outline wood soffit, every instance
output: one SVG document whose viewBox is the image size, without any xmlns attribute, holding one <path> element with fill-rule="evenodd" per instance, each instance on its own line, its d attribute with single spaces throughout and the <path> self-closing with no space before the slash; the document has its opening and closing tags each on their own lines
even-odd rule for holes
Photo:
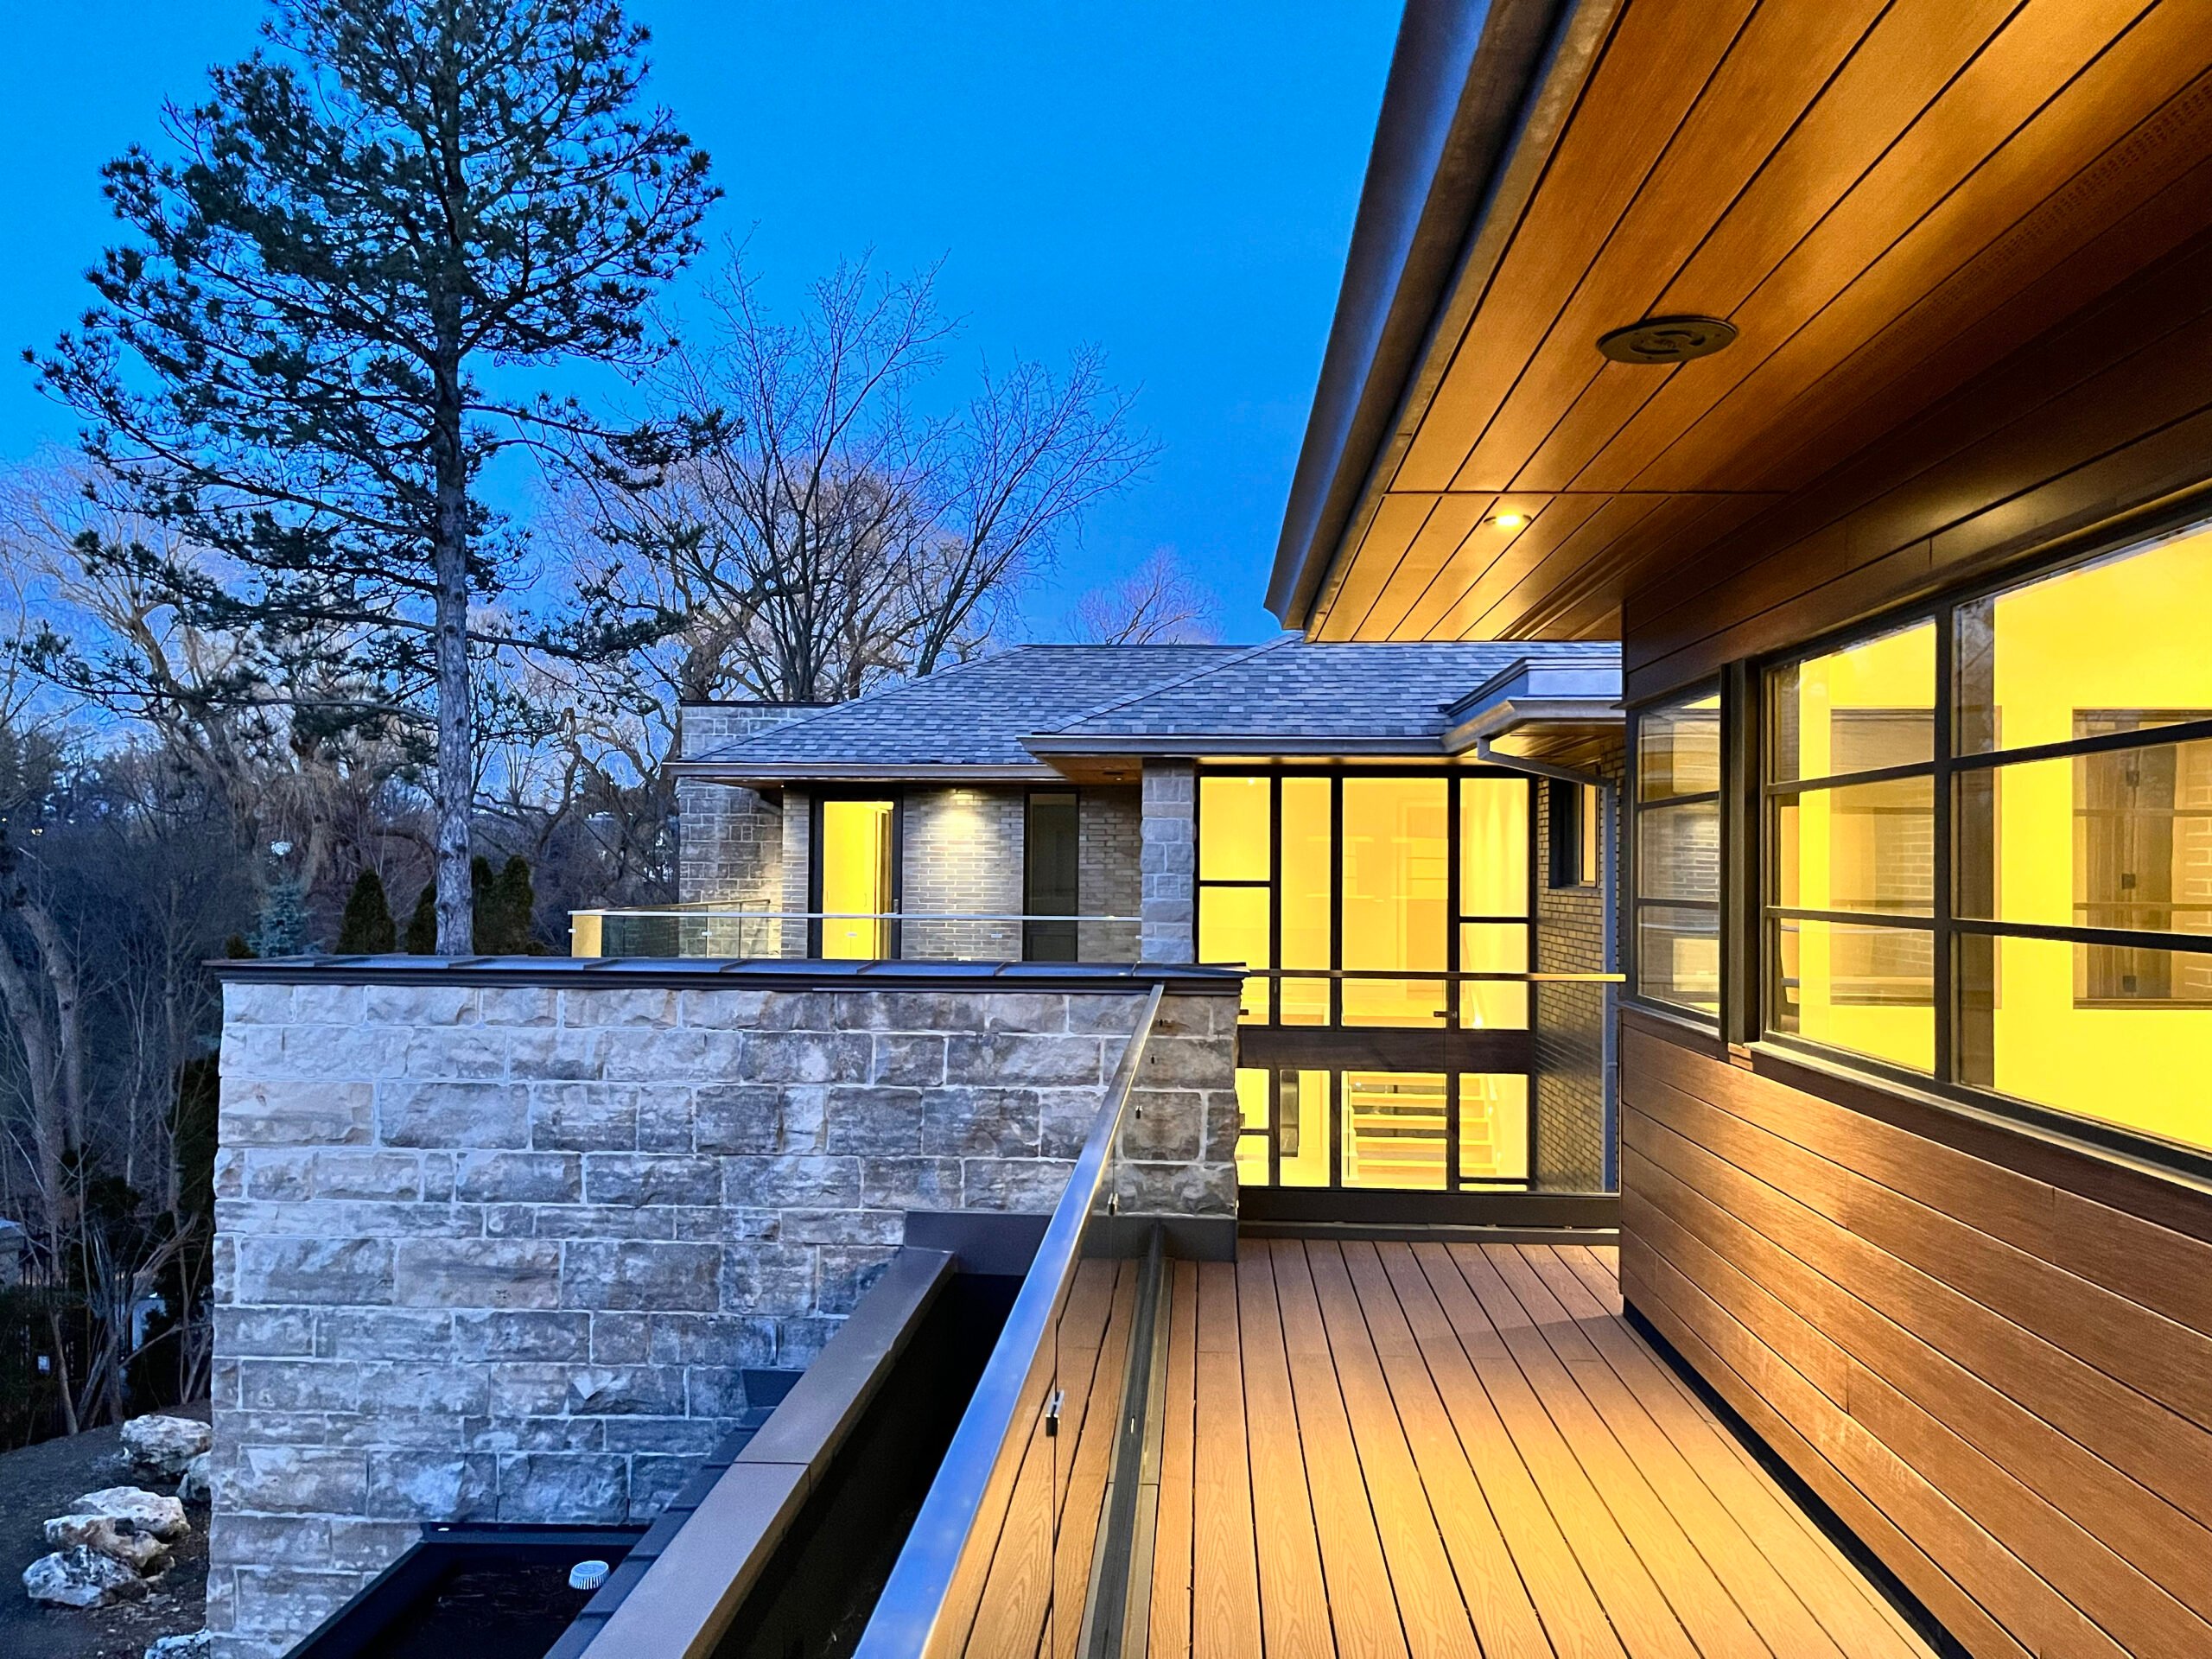
<svg viewBox="0 0 2212 1659">
<path fill-rule="evenodd" d="M 2212 222 L 2212 29 L 2188 0 L 1626 0 L 1594 57 L 1568 60 L 1580 81 L 1533 191 L 1494 201 L 1465 265 L 1306 626 L 1319 639 L 1584 639 L 1618 637 L 1623 594 L 1758 517 Z M 1649 315 L 1723 316 L 1741 332 L 1732 348 L 1671 368 L 1608 362 L 1592 343 L 1605 331 Z"/>
</svg>

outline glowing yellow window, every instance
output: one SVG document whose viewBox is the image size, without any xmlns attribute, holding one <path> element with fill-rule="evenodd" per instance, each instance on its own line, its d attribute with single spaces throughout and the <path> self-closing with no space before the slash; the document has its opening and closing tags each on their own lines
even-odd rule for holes
<svg viewBox="0 0 2212 1659">
<path fill-rule="evenodd" d="M 1343 783 L 1342 958 L 1345 969 L 1374 973 L 1440 972 L 1446 966 L 1448 889 L 1447 779 L 1347 778 Z M 1439 1026 L 1444 1018 L 1444 985 L 1440 980 L 1411 977 L 1364 978 L 1349 976 L 1343 986 L 1344 1024 Z"/>
<path fill-rule="evenodd" d="M 828 800 L 820 805 L 822 956 L 832 959 L 881 959 L 890 955 L 890 912 L 893 908 L 893 802 L 884 801 Z"/>
</svg>

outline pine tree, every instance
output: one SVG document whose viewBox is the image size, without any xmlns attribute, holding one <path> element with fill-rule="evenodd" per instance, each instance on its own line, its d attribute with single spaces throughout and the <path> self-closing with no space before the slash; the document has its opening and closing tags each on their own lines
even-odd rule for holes
<svg viewBox="0 0 2212 1659">
<path fill-rule="evenodd" d="M 262 958 L 289 957 L 307 951 L 308 918 L 302 884 L 290 877 L 272 880 L 264 897 L 257 929 L 251 941 L 253 956 Z"/>
<path fill-rule="evenodd" d="M 490 954 L 531 954 L 534 948 L 534 892 L 529 864 L 518 855 L 510 856 L 485 891 L 484 907 L 478 922 L 480 948 Z"/>
<path fill-rule="evenodd" d="M 404 934 L 404 949 L 408 954 L 436 955 L 438 925 L 436 883 L 434 880 L 425 883 L 408 921 Z"/>
<path fill-rule="evenodd" d="M 277 657 L 326 658 L 327 672 L 295 674 L 303 711 L 320 728 L 398 725 L 417 741 L 434 734 L 437 950 L 452 955 L 472 948 L 468 857 L 480 697 L 475 658 L 505 646 L 607 657 L 660 627 L 627 628 L 592 599 L 562 626 L 501 628 L 480 620 L 518 578 L 519 550 L 479 489 L 484 469 L 510 445 L 584 455 L 611 476 L 648 475 L 669 453 L 666 430 L 612 430 L 528 384 L 532 373 L 587 361 L 635 373 L 663 349 L 645 321 L 647 302 L 697 251 L 699 220 L 714 198 L 706 156 L 642 96 L 647 37 L 613 0 L 281 0 L 263 27 L 270 49 L 212 73 L 206 97 L 170 109 L 175 160 L 136 148 L 103 170 L 108 200 L 137 240 L 111 251 L 91 274 L 99 302 L 36 364 L 42 389 L 79 410 L 118 508 L 149 517 L 227 564 L 223 578 L 134 544 L 81 550 L 190 621 L 270 639 Z M 267 700 L 269 683 L 238 686 L 242 708 Z M 428 717 L 405 688 L 430 686 Z"/>
<path fill-rule="evenodd" d="M 384 954 L 396 950 L 397 929 L 379 875 L 373 868 L 363 868 L 351 890 L 341 918 L 337 950 L 340 954 Z"/>
</svg>

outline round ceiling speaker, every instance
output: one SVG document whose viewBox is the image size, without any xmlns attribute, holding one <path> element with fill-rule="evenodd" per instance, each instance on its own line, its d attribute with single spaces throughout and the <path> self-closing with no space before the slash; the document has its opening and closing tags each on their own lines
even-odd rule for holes
<svg viewBox="0 0 2212 1659">
<path fill-rule="evenodd" d="M 1611 360 L 1630 364 L 1672 365 L 1706 356 L 1722 350 L 1736 340 L 1738 333 L 1733 325 L 1720 319 L 1700 316 L 1649 317 L 1602 335 L 1596 343 L 1602 354 Z"/>
</svg>

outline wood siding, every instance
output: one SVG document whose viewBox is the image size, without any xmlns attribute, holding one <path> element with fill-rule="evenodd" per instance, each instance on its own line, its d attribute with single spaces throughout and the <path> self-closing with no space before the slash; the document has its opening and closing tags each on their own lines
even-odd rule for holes
<svg viewBox="0 0 2212 1659">
<path fill-rule="evenodd" d="M 1990 1122 L 1759 1057 L 1756 1071 L 1727 1062 L 1708 1039 L 1630 1009 L 1623 1027 L 1623 1293 L 1975 1656 L 2212 1654 L 2212 1195 Z"/>
<path fill-rule="evenodd" d="M 1986 576 L 2069 538 L 2083 542 L 2176 508 L 2212 474 L 2212 238 L 2198 237 L 2152 268 L 2096 299 L 2097 262 L 2061 270 L 2014 307 L 1984 319 L 1977 340 L 2019 330 L 2022 310 L 2047 315 L 2071 299 L 2082 308 L 2032 338 L 1940 404 L 1856 453 L 1866 423 L 1778 429 L 1773 444 L 1801 452 L 1818 441 L 1847 459 L 1781 504 L 1717 535 L 1710 518 L 1643 548 L 1623 612 L 1629 698 L 1642 702 L 1707 677 L 1728 662 L 1776 651 L 1895 606 Z"/>
</svg>

